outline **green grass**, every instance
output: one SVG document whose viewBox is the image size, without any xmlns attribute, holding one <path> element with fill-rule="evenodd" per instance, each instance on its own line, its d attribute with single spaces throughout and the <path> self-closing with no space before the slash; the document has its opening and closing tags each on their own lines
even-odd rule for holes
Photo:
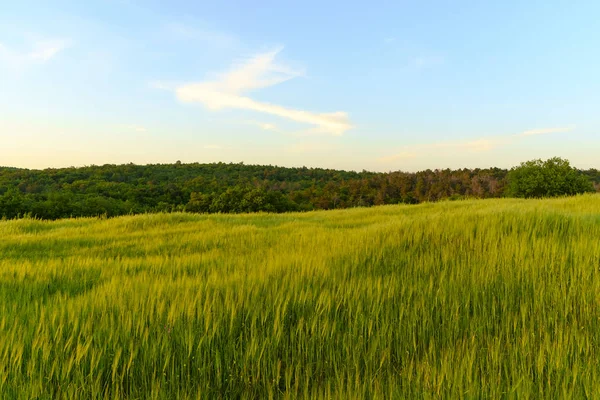
<svg viewBox="0 0 600 400">
<path fill-rule="evenodd" d="M 169 214 L 55 221 L 20 220 L 0 222 L 0 399 L 83 398 L 87 399 L 260 398 L 595 398 L 600 391 L 600 195 L 549 200 L 485 200 L 278 215 L 209 215 Z"/>
</svg>

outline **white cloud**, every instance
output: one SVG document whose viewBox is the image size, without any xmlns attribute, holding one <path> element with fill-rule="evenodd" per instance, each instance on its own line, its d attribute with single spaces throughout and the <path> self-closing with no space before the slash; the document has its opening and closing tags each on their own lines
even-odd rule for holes
<svg viewBox="0 0 600 400">
<path fill-rule="evenodd" d="M 477 140 L 467 141 L 450 142 L 440 143 L 435 143 L 430 145 L 429 147 L 448 148 L 460 151 L 481 152 L 488 151 L 505 144 L 506 144 L 510 141 L 505 138 L 482 138 Z"/>
<path fill-rule="evenodd" d="M 458 153 L 481 153 L 490 151 L 519 141 L 528 136 L 556 133 L 560 133 L 572 131 L 574 127 L 568 128 L 549 128 L 528 130 L 518 134 L 495 137 L 487 137 L 474 140 L 440 142 L 416 145 L 406 146 L 398 153 L 388 156 L 379 157 L 378 161 L 382 163 L 389 163 L 416 158 L 422 156 L 430 156 L 440 151 L 444 153 L 450 151 Z"/>
<path fill-rule="evenodd" d="M 49 40 L 36 43 L 32 51 L 28 53 L 27 57 L 30 59 L 35 61 L 46 62 L 54 57 L 63 50 L 68 47 L 68 42 L 64 40 Z"/>
<path fill-rule="evenodd" d="M 260 128 L 267 131 L 280 132 L 281 132 L 277 125 L 272 123 L 256 121 L 247 121 L 247 124 L 259 127 Z"/>
<path fill-rule="evenodd" d="M 145 127 L 137 125 L 132 125 L 128 127 L 130 128 L 129 129 L 136 132 L 140 133 L 147 132 L 147 129 Z"/>
<path fill-rule="evenodd" d="M 573 131 L 576 128 L 573 126 L 569 126 L 571 127 L 556 128 L 534 129 L 525 131 L 519 134 L 518 136 L 527 136 L 538 135 L 554 133 L 564 133 Z"/>
<path fill-rule="evenodd" d="M 32 44 L 29 49 L 23 50 L 14 50 L 5 45 L 0 42 L 0 61 L 3 61 L 13 66 L 21 66 L 25 64 L 36 63 L 44 63 L 50 60 L 69 46 L 69 41 L 61 39 L 51 39 L 38 41 Z"/>
<path fill-rule="evenodd" d="M 247 121 L 247 124 L 251 125 L 256 126 L 266 131 L 270 131 L 285 135 L 291 137 L 297 138 L 315 136 L 319 135 L 330 134 L 327 128 L 320 127 L 310 128 L 298 130 L 283 130 L 276 124 L 268 122 L 252 121 Z"/>
<path fill-rule="evenodd" d="M 264 123 L 260 125 L 261 128 L 265 130 L 276 131 L 278 130 L 277 126 L 273 124 L 268 123 Z"/>
<path fill-rule="evenodd" d="M 347 114 L 343 112 L 325 113 L 318 113 L 288 108 L 279 105 L 257 101 L 242 94 L 244 93 L 273 86 L 303 75 L 302 72 L 275 62 L 275 59 L 281 48 L 273 51 L 257 55 L 238 65 L 228 72 L 217 76 L 216 80 L 197 83 L 190 83 L 177 87 L 175 91 L 179 100 L 185 103 L 200 103 L 210 110 L 233 109 L 249 110 L 272 115 L 297 122 L 314 126 L 314 131 L 320 133 L 341 136 L 352 127 Z"/>
<path fill-rule="evenodd" d="M 22 49 L 16 50 L 11 48 L 4 44 L 0 43 L 0 62 L 8 65 L 14 68 L 20 68 L 26 65 L 37 63 L 43 63 L 47 62 L 53 58 L 59 53 L 65 49 L 70 45 L 70 41 L 62 39 L 50 39 L 37 41 L 29 45 L 27 49 Z"/>
</svg>

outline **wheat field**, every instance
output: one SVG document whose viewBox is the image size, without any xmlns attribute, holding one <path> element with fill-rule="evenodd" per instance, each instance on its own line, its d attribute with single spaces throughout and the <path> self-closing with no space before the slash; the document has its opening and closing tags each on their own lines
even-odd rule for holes
<svg viewBox="0 0 600 400">
<path fill-rule="evenodd" d="M 380 398 L 595 398 L 600 391 L 600 195 L 586 195 L 552 200 L 478 200 L 290 214 L 198 215 L 181 213 L 49 221 L 30 219 L 0 221 L 0 399 L 92 399 L 321 398 L 325 399 Z"/>
</svg>

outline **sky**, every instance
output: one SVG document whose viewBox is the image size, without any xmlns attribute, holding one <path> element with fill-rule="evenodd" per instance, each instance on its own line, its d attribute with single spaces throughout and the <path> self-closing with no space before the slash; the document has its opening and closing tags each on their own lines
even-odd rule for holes
<svg viewBox="0 0 600 400">
<path fill-rule="evenodd" d="M 441 168 L 511 167 L 527 160 L 560 156 L 580 168 L 600 168 L 600 37 L 599 1 L 361 1 L 160 1 L 156 0 L 16 1 L 0 0 L 0 165 L 29 168 L 60 167 L 128 163 L 219 162 L 379 171 L 412 171 Z"/>
</svg>

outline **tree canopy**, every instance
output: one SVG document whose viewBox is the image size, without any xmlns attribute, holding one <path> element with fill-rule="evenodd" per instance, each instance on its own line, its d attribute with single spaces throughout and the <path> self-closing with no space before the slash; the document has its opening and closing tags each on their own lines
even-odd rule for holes
<svg viewBox="0 0 600 400">
<path fill-rule="evenodd" d="M 303 211 L 404 203 L 410 204 L 447 199 L 504 197 L 509 181 L 508 170 L 496 168 L 481 169 L 427 170 L 414 173 L 400 172 L 377 173 L 365 171 L 359 172 L 304 167 L 294 168 L 227 163 L 199 164 L 170 164 L 138 165 L 130 164 L 35 170 L 0 167 L 0 218 L 12 218 L 27 215 L 45 219 L 101 215 L 112 216 L 152 212 L 188 211 L 193 212 L 272 212 Z M 594 181 L 600 188 L 600 172 L 595 170 L 569 172 L 581 180 Z M 520 169 L 511 171 L 512 177 L 521 180 Z M 548 190 L 540 192 L 539 196 L 547 196 Z"/>
<path fill-rule="evenodd" d="M 508 194 L 513 197 L 536 198 L 570 195 L 594 191 L 594 185 L 586 175 L 571 166 L 569 161 L 558 157 L 554 157 L 545 161 L 539 159 L 521 163 L 521 165 L 512 169 L 508 174 Z"/>
</svg>

